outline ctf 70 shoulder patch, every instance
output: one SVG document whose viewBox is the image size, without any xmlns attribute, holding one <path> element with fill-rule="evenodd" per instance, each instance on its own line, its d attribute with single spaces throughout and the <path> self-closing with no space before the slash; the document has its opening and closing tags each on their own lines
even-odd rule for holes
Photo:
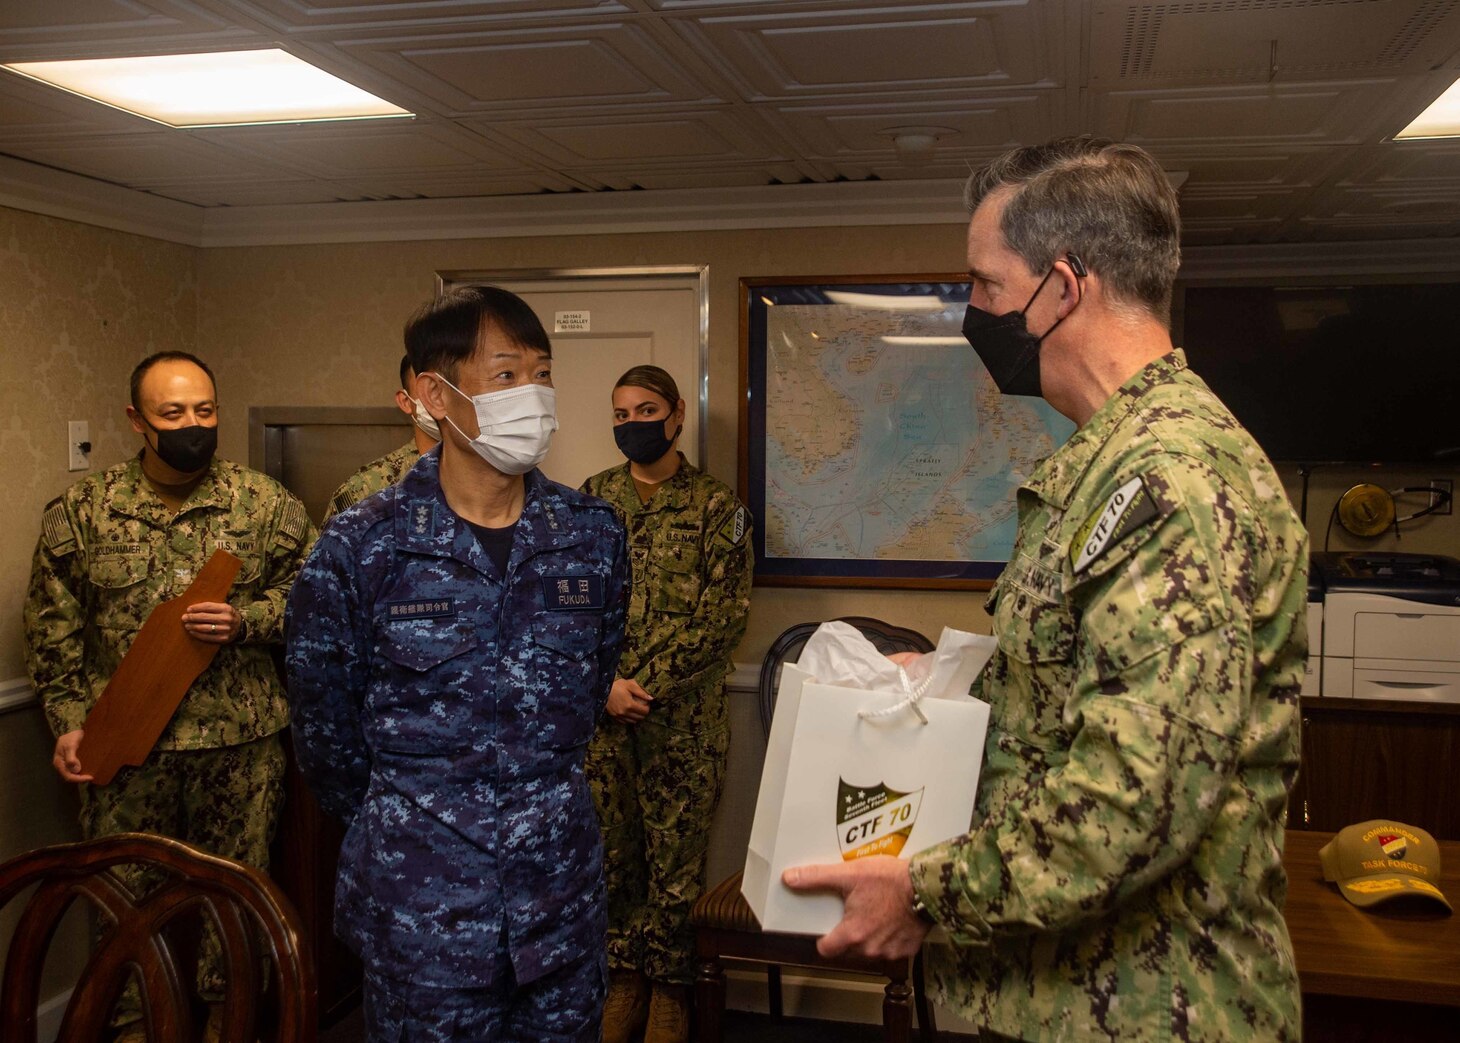
<svg viewBox="0 0 1460 1043">
<path fill-rule="evenodd" d="M 744 540 L 750 529 L 748 510 L 743 506 L 739 506 L 721 525 L 716 534 L 716 538 L 731 547 L 738 546 Z"/>
<path fill-rule="evenodd" d="M 1111 547 L 1140 526 L 1155 518 L 1159 513 L 1157 505 L 1142 477 L 1138 476 L 1121 485 L 1105 502 L 1078 530 L 1069 550 L 1073 572 L 1077 575 L 1087 568 Z"/>
</svg>

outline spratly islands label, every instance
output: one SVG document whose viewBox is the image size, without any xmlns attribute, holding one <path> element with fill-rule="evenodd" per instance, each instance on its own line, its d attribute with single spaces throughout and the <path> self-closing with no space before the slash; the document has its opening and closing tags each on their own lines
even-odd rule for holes
<svg viewBox="0 0 1460 1043">
<path fill-rule="evenodd" d="M 905 845 L 915 823 L 925 788 L 904 792 L 894 791 L 882 783 L 872 787 L 850 785 L 843 779 L 839 779 L 837 807 L 838 842 L 843 859 L 848 861 L 879 854 L 898 855 Z"/>
</svg>

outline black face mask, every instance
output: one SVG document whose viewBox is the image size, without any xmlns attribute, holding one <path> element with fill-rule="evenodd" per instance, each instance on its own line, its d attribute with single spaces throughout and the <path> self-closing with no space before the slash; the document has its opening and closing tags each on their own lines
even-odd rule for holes
<svg viewBox="0 0 1460 1043">
<path fill-rule="evenodd" d="M 166 463 L 177 471 L 183 473 L 197 472 L 207 466 L 215 454 L 217 445 L 217 428 L 198 425 L 172 429 L 159 429 L 147 423 L 157 436 L 156 454 Z"/>
<path fill-rule="evenodd" d="M 1025 313 L 1053 273 L 1052 267 L 1036 288 L 1023 309 L 999 315 L 968 305 L 962 327 L 962 332 L 988 370 L 1000 392 L 1005 394 L 1039 397 L 1041 393 L 1039 358 L 1042 341 L 1054 331 L 1069 313 L 1059 319 L 1042 336 L 1036 337 L 1027 330 Z M 1086 276 L 1086 269 L 1077 256 L 1068 253 L 1066 259 L 1077 276 Z"/>
<path fill-rule="evenodd" d="M 630 461 L 642 464 L 654 463 L 668 453 L 682 430 L 682 423 L 676 430 L 674 438 L 666 438 L 664 434 L 664 421 L 656 420 L 641 421 L 627 421 L 614 427 L 614 436 L 619 449 Z"/>
</svg>

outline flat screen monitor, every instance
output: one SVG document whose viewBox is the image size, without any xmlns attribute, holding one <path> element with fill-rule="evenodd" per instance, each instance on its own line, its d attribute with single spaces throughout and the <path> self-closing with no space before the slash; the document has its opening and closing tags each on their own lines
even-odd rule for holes
<svg viewBox="0 0 1460 1043">
<path fill-rule="evenodd" d="M 1191 368 L 1201 375 L 1275 461 L 1302 463 L 1460 463 L 1460 281 L 1312 286 L 1188 285 L 1179 290 L 1173 314 L 1173 338 L 1185 349 Z"/>
</svg>

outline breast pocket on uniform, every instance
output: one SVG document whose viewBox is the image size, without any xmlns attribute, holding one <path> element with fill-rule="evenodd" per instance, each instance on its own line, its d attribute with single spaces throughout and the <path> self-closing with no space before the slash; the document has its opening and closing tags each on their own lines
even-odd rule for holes
<svg viewBox="0 0 1460 1043">
<path fill-rule="evenodd" d="M 532 629 L 534 641 L 547 650 L 575 661 L 583 661 L 594 655 L 599 647 L 601 631 L 601 616 L 597 613 L 569 613 L 548 611 L 539 613 L 533 620 Z"/>
<path fill-rule="evenodd" d="M 596 613 L 573 613 L 546 611 L 538 614 L 531 625 L 535 651 L 533 668 L 553 689 L 553 708 L 543 716 L 536 734 L 545 748 L 562 750 L 585 746 L 590 739 L 598 710 L 608 692 L 598 690 L 598 651 L 601 639 L 601 616 Z"/>
<path fill-rule="evenodd" d="M 1011 563 L 999 585 L 993 611 L 994 631 L 1020 697 L 1008 700 L 1001 726 L 1037 746 L 1054 740 L 1063 727 L 1062 715 L 1074 675 L 1074 656 L 1077 627 L 1076 618 L 1061 588 L 1059 575 L 1022 556 Z"/>
<path fill-rule="evenodd" d="M 413 619 L 383 624 L 375 651 L 387 664 L 369 687 L 371 737 L 377 751 L 422 755 L 445 754 L 467 748 L 472 743 L 472 709 L 480 701 L 474 696 L 485 684 L 482 658 L 471 654 L 478 647 L 478 638 L 465 620 L 447 619 Z"/>
<path fill-rule="evenodd" d="M 698 548 L 671 547 L 657 553 L 650 561 L 648 568 L 648 599 L 650 607 L 655 611 L 676 614 L 688 614 L 694 612 L 698 605 L 702 591 L 701 558 Z"/>
<path fill-rule="evenodd" d="M 427 673 L 455 658 L 462 656 L 476 647 L 478 639 L 472 629 L 464 622 L 428 619 L 389 623 L 383 629 L 379 645 L 380 654 L 394 663 L 414 673 Z"/>
<path fill-rule="evenodd" d="M 155 598 L 144 583 L 150 574 L 151 558 L 140 544 L 104 545 L 93 550 L 88 565 L 88 580 L 100 593 L 95 614 L 96 623 L 101 627 L 132 630 L 140 627 L 155 604 Z"/>
</svg>

